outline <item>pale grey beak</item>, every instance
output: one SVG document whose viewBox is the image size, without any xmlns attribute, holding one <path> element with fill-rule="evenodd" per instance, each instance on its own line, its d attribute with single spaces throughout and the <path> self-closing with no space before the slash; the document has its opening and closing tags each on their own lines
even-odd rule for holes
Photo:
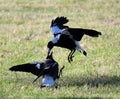
<svg viewBox="0 0 120 99">
<path fill-rule="evenodd" d="M 56 85 L 54 80 L 53 77 L 47 74 L 45 76 L 44 74 L 44 78 L 43 76 L 41 87 L 54 87 Z"/>
</svg>

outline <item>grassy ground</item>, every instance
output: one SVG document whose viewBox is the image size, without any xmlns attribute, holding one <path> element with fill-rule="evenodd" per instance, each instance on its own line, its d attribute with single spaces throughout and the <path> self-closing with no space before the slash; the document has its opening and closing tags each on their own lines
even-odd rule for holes
<svg viewBox="0 0 120 99">
<path fill-rule="evenodd" d="M 120 0 L 0 0 L 0 98 L 3 99 L 40 99 L 49 98 L 54 99 L 52 98 L 66 99 L 77 98 L 75 99 L 83 98 L 81 99 L 91 98 L 95 99 L 112 98 L 116 99 L 120 98 L 120 37 Z M 43 61 L 47 54 L 47 48 L 46 46 L 48 41 L 53 37 L 51 33 L 49 28 L 51 19 L 62 15 L 68 17 L 70 21 L 67 25 L 71 27 L 91 28 L 102 32 L 102 36 L 98 38 L 93 38 L 86 36 L 83 37 L 81 44 L 88 54 L 85 58 L 81 53 L 77 52 L 75 54 L 74 60 L 70 65 L 67 61 L 67 56 L 69 52 L 68 50 L 59 48 L 54 48 L 54 58 L 59 62 L 60 66 L 64 65 L 66 66 L 63 72 L 63 77 L 57 81 L 59 87 L 58 89 L 48 88 L 44 89 L 40 89 L 39 86 L 41 79 L 39 79 L 35 84 L 31 84 L 35 77 L 31 74 L 10 72 L 8 69 L 12 66 L 18 64 L 37 61 Z"/>
</svg>

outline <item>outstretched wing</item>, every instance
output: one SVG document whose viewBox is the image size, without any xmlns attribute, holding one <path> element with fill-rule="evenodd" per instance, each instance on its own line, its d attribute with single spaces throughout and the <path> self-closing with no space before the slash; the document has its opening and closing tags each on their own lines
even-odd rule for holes
<svg viewBox="0 0 120 99">
<path fill-rule="evenodd" d="M 51 26 L 56 25 L 60 26 L 67 23 L 68 22 L 70 21 L 66 18 L 68 17 L 60 16 L 62 17 L 58 17 L 52 20 L 51 25 Z"/>
<path fill-rule="evenodd" d="M 75 40 L 76 40 L 80 41 L 82 38 L 84 34 L 92 37 L 99 37 L 99 35 L 102 35 L 101 32 L 94 30 L 90 29 L 76 28 L 69 28 L 68 30 Z"/>
<path fill-rule="evenodd" d="M 40 68 L 43 68 L 42 65 L 44 63 L 40 62 L 36 62 L 32 63 L 28 63 L 14 66 L 10 68 L 9 69 L 9 70 L 14 71 L 24 72 L 28 72 L 33 74 L 37 76 L 39 75 L 42 69 Z"/>
</svg>

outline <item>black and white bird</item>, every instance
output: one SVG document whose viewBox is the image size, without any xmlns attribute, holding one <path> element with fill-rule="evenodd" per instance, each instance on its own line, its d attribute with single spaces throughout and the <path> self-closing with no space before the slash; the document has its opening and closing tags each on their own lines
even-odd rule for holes
<svg viewBox="0 0 120 99">
<path fill-rule="evenodd" d="M 18 65 L 14 66 L 8 69 L 12 71 L 26 72 L 31 73 L 37 76 L 37 78 L 32 82 L 35 82 L 40 76 L 44 77 L 42 79 L 41 87 L 47 87 L 47 86 L 51 87 L 56 86 L 55 80 L 59 78 L 60 77 L 59 66 L 58 68 L 59 64 L 53 59 L 52 54 L 51 52 L 50 55 L 47 56 L 45 61 L 43 62 L 34 62 Z"/>
<path fill-rule="evenodd" d="M 79 42 L 85 34 L 86 35 L 93 37 L 99 37 L 100 34 L 101 36 L 101 32 L 91 29 L 76 28 L 72 28 L 65 25 L 63 24 L 65 24 L 70 21 L 65 17 L 63 16 L 59 17 L 58 17 L 54 19 L 51 21 L 51 25 L 50 27 L 52 34 L 53 32 L 54 38 L 50 41 L 49 41 L 47 46 L 48 48 L 48 52 L 49 54 L 54 46 L 66 48 L 70 50 L 70 52 L 68 56 L 68 61 L 71 62 L 73 57 L 74 52 L 77 50 L 81 52 L 86 56 L 87 56 L 87 54 L 85 50 L 80 46 Z"/>
</svg>

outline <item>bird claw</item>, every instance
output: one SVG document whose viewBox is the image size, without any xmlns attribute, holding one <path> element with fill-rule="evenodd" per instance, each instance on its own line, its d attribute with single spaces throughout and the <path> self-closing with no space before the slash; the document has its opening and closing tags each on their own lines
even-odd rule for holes
<svg viewBox="0 0 120 99">
<path fill-rule="evenodd" d="M 71 55 L 71 56 L 68 57 L 68 61 L 70 64 L 72 60 L 73 62 L 73 57 L 75 57 Z"/>
<path fill-rule="evenodd" d="M 84 50 L 83 53 L 86 57 L 87 55 L 87 54 Z"/>
</svg>

